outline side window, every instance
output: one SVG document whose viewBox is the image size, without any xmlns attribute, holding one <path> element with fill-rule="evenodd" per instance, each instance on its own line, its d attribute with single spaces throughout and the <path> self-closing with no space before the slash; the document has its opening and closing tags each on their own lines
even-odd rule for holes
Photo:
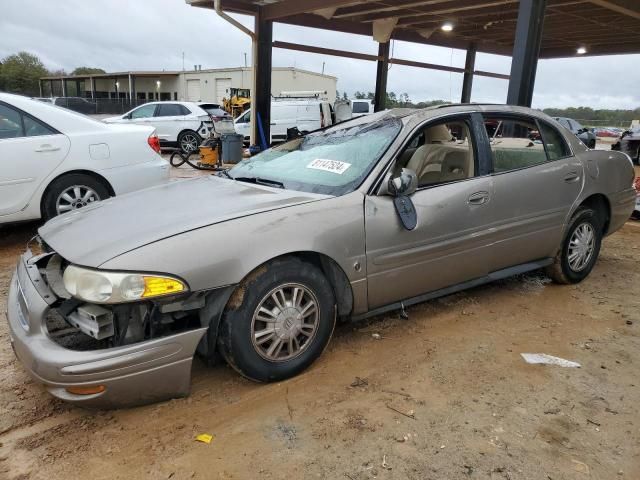
<svg viewBox="0 0 640 480">
<path fill-rule="evenodd" d="M 475 152 L 470 125 L 466 120 L 462 119 L 429 124 L 415 134 L 398 158 L 396 166 L 397 171 L 404 167 L 414 171 L 418 178 L 419 187 L 425 187 L 472 178 L 476 175 L 476 163 Z"/>
<path fill-rule="evenodd" d="M 545 144 L 548 157 L 550 161 L 556 160 L 570 156 L 570 150 L 564 138 L 559 131 L 558 131 L 550 125 L 544 122 L 539 121 L 542 137 Z"/>
<path fill-rule="evenodd" d="M 152 117 L 156 108 L 155 103 L 150 105 L 144 105 L 136 109 L 131 112 L 131 119 L 145 118 Z"/>
<path fill-rule="evenodd" d="M 533 121 L 526 119 L 516 119 L 512 117 L 485 116 L 485 124 L 490 142 L 493 158 L 493 172 L 497 173 L 529 167 L 546 162 L 547 158 L 537 125 Z"/>
<path fill-rule="evenodd" d="M 239 117 L 236 123 L 249 123 L 250 121 L 250 113 L 248 110 L 246 113 Z"/>
<path fill-rule="evenodd" d="M 49 127 L 38 120 L 27 115 L 23 115 L 23 121 L 25 133 L 27 137 L 49 135 L 53 135 L 57 133 Z"/>
<path fill-rule="evenodd" d="M 157 117 L 180 116 L 184 115 L 182 108 L 181 110 L 182 105 L 169 103 L 170 104 L 160 104 L 157 111 L 155 116 Z"/>
<path fill-rule="evenodd" d="M 0 140 L 21 137 L 25 137 L 24 133 L 20 113 L 17 111 L 4 105 L 0 104 Z"/>
<path fill-rule="evenodd" d="M 192 113 L 188 108 L 183 105 L 178 105 L 180 108 L 180 115 L 189 115 Z"/>
</svg>

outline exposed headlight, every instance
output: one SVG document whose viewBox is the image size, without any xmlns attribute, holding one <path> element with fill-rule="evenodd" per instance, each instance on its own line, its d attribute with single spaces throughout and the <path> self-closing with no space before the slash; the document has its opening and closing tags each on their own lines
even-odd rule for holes
<svg viewBox="0 0 640 480">
<path fill-rule="evenodd" d="M 167 276 L 128 272 L 113 272 L 96 270 L 70 265 L 65 270 L 63 276 L 63 282 L 66 289 L 72 296 L 88 302 L 109 304 L 114 303 L 122 303 L 175 294 L 188 291 L 187 285 L 178 279 Z"/>
</svg>

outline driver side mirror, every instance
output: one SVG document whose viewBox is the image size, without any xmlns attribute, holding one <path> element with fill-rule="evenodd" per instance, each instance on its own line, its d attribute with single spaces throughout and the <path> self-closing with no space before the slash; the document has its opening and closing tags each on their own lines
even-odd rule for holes
<svg viewBox="0 0 640 480">
<path fill-rule="evenodd" d="M 388 193 L 395 197 L 412 195 L 417 190 L 418 184 L 418 179 L 416 174 L 413 170 L 406 168 L 402 168 L 400 175 L 396 177 L 391 177 L 388 182 Z"/>
</svg>

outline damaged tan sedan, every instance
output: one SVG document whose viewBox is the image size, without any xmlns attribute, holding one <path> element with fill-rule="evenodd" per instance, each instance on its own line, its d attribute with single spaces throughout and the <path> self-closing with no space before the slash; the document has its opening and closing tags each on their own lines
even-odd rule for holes
<svg viewBox="0 0 640 480">
<path fill-rule="evenodd" d="M 597 259 L 602 238 L 622 227 L 634 207 L 633 170 L 629 156 L 619 152 L 592 151 L 546 115 L 529 109 L 505 106 L 455 105 L 418 111 L 394 110 L 355 119 L 296 139 L 244 161 L 226 173 L 168 184 L 103 201 L 54 219 L 38 231 L 43 254 L 24 253 L 10 287 L 7 314 L 15 353 L 30 373 L 56 397 L 89 407 L 121 407 L 188 395 L 193 355 L 212 361 L 221 356 L 242 375 L 257 381 L 283 380 L 301 372 L 320 356 L 330 340 L 336 320 L 374 315 L 526 271 L 544 268 L 557 283 L 578 283 L 590 273 Z"/>
</svg>

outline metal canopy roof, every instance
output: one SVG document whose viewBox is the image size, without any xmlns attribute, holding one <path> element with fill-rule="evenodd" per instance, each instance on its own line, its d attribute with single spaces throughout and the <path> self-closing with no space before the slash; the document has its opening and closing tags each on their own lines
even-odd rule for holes
<svg viewBox="0 0 640 480">
<path fill-rule="evenodd" d="M 394 17 L 398 19 L 392 35 L 394 39 L 467 50 L 470 44 L 476 44 L 478 51 L 508 55 L 512 54 L 519 0 L 384 0 L 374 1 L 352 0 L 221 0 L 222 8 L 228 12 L 255 14 L 260 7 L 263 19 L 283 23 L 372 36 L 373 21 Z M 566 57 L 575 56 L 577 48 L 585 46 L 588 55 L 640 53 L 640 0 L 547 0 L 544 28 L 540 58 Z M 190 5 L 211 8 L 215 5 L 212 0 L 186 0 Z M 440 28 L 446 21 L 455 25 L 452 32 L 444 32 Z"/>
</svg>

